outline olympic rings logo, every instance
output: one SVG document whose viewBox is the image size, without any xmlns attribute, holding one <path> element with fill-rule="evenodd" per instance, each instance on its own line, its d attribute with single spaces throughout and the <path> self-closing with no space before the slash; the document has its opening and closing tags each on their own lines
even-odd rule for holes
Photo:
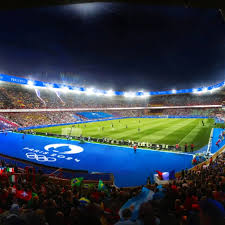
<svg viewBox="0 0 225 225">
<path fill-rule="evenodd" d="M 38 155 L 35 153 L 29 152 L 31 153 L 26 153 L 26 155 L 28 159 L 32 159 L 40 162 L 55 162 L 56 160 L 56 158 L 50 157 L 46 157 L 46 155 Z"/>
</svg>

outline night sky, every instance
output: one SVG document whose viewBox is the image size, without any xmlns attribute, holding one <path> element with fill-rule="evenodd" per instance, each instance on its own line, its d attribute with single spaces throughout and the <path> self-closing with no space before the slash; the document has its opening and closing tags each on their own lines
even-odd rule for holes
<svg viewBox="0 0 225 225">
<path fill-rule="evenodd" d="M 225 77 L 225 23 L 217 10 L 194 9 L 121 4 L 109 3 L 91 3 L 87 4 L 73 5 L 35 9 L 29 9 L 10 11 L 1 11 L 0 16 L 0 72 L 5 73 L 27 75 L 35 79 L 51 81 L 64 81 L 92 87 L 98 87 L 103 89 L 112 88 L 116 90 L 125 90 L 129 91 L 136 90 L 165 90 L 173 88 L 180 88 L 197 87 L 222 81 Z"/>
</svg>

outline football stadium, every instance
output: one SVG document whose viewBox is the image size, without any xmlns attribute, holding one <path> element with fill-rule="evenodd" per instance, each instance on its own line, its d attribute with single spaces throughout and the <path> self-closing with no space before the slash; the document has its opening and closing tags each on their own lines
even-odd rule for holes
<svg viewBox="0 0 225 225">
<path fill-rule="evenodd" d="M 17 69 L 22 61 L 23 53 L 11 72 L 2 69 L 0 73 L 0 158 L 1 162 L 0 173 L 0 224 L 7 225 L 22 224 L 27 225 L 32 224 L 87 225 L 91 223 L 98 225 L 157 225 L 161 224 L 182 225 L 224 225 L 225 213 L 225 139 L 225 80 L 220 77 L 216 80 L 210 75 L 211 80 L 192 83 L 191 76 L 189 81 L 172 79 L 173 86 L 166 82 L 160 78 L 158 83 L 160 88 L 149 87 L 148 79 L 152 82 L 157 77 L 148 75 L 144 78 L 147 84 L 140 83 L 137 75 L 133 81 L 126 76 L 124 82 L 122 77 L 115 77 L 117 87 L 110 78 L 99 80 L 96 75 L 97 86 L 92 84 L 95 69 L 87 82 L 85 76 L 78 79 L 78 75 L 61 75 L 61 80 L 52 75 L 37 73 L 33 74 Z M 93 14 L 91 4 L 97 4 L 97 12 L 108 21 L 107 14 L 112 13 L 110 25 L 119 11 L 110 11 L 104 3 L 83 3 L 75 5 L 75 12 L 81 19 L 81 27 L 92 24 L 85 19 Z M 54 3 L 25 2 L 15 12 L 30 12 L 53 13 L 50 6 Z M 127 3 L 126 7 L 134 7 L 123 13 L 133 15 L 135 9 L 144 12 L 140 5 L 138 9 Z M 9 5 L 2 4 L 5 15 L 15 8 Z M 44 52 L 54 52 L 52 39 Z M 200 0 L 198 5 L 187 1 L 184 6 L 202 7 Z M 124 28 L 119 19 L 118 25 L 122 30 L 120 35 L 124 35 Z M 223 8 L 218 11 L 222 21 L 224 14 Z M 122 3 L 109 3 L 114 7 L 121 7 Z M 41 53 L 37 51 L 34 55 L 41 61 Z M 56 6 L 56 9 L 65 10 L 67 6 Z M 159 14 L 163 9 L 150 8 Z M 26 48 L 33 50 L 32 45 L 26 43 Z M 218 5 L 208 5 L 209 8 L 218 8 Z M 183 6 L 183 2 L 170 2 L 176 4 Z M 148 7 L 156 3 L 149 1 Z M 162 0 L 160 4 L 171 4 Z M 86 47 L 76 45 L 75 49 Z M 69 65 L 62 58 L 62 64 Z M 11 51 L 7 44 L 6 51 Z M 136 85 L 137 89 L 128 86 Z M 225 33 L 220 33 L 225 39 Z M 174 12 L 180 11 L 175 7 Z M 100 10 L 107 11 L 101 14 Z M 57 0 L 53 5 L 58 5 Z M 70 80 L 76 78 L 75 82 Z M 92 48 L 89 44 L 87 48 Z"/>
</svg>

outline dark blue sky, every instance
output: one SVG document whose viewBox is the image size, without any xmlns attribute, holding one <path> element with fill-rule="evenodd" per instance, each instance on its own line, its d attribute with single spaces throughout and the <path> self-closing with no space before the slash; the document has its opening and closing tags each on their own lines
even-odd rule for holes
<svg viewBox="0 0 225 225">
<path fill-rule="evenodd" d="M 31 74 L 36 79 L 46 79 L 54 81 L 61 79 L 60 72 L 65 73 L 64 79 L 95 87 L 133 90 L 162 90 L 174 88 L 194 87 L 218 82 L 224 80 L 225 68 L 225 24 L 219 12 L 215 10 L 176 8 L 105 3 L 93 3 L 86 5 L 74 5 L 36 9 L 28 9 L 12 11 L 3 11 L 0 15 L 0 71 L 6 73 Z M 72 78 L 71 73 L 75 74 Z"/>
</svg>

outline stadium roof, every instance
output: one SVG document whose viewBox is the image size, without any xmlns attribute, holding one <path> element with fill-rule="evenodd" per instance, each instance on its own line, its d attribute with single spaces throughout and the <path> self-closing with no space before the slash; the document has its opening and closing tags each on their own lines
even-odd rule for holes
<svg viewBox="0 0 225 225">
<path fill-rule="evenodd" d="M 176 6 L 191 7 L 206 8 L 210 8 L 225 9 L 225 4 L 223 1 L 219 0 L 208 1 L 202 0 L 149 0 L 97 0 L 99 1 L 93 0 L 18 0 L 5 0 L 0 2 L 0 9 L 16 9 L 21 8 L 42 7 L 58 5 L 73 4 L 79 3 L 102 2 L 112 2 L 129 3 L 148 4 L 155 5 Z"/>
<path fill-rule="evenodd" d="M 145 97 L 161 95 L 187 94 L 188 93 L 197 94 L 201 94 L 214 93 L 214 92 L 219 90 L 225 86 L 225 81 L 212 85 L 203 87 L 196 88 L 182 89 L 176 90 L 174 89 L 166 91 L 146 91 L 148 92 L 140 91 L 135 91 L 131 92 L 121 91 L 106 90 L 91 88 L 87 88 L 61 84 L 52 83 L 40 81 L 28 79 L 20 77 L 13 76 L 2 74 L 0 74 L 0 81 L 13 83 L 20 84 L 24 85 L 30 88 L 46 88 L 50 90 L 60 91 L 67 92 L 71 91 L 76 93 L 78 94 L 83 93 L 88 95 L 105 96 L 122 96 L 130 98 L 135 97 Z"/>
</svg>

